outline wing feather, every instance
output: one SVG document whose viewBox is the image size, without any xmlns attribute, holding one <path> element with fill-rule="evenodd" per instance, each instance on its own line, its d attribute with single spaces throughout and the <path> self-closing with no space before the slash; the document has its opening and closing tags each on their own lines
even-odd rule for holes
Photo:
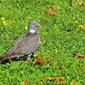
<svg viewBox="0 0 85 85">
<path fill-rule="evenodd" d="M 26 36 L 19 42 L 18 43 L 17 45 L 15 42 L 14 47 L 15 48 L 14 51 L 17 55 L 24 55 L 29 54 L 35 51 L 39 44 L 39 39 L 40 41 L 39 36 L 37 33 L 32 35 Z M 16 42 L 17 42 L 17 41 L 16 40 Z"/>
</svg>

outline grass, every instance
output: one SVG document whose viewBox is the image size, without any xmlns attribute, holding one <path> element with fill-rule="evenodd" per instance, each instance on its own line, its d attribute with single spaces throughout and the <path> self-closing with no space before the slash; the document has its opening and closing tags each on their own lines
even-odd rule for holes
<svg viewBox="0 0 85 85">
<path fill-rule="evenodd" d="M 29 61 L 12 61 L 11 63 L 3 64 L 0 65 L 0 85 L 20 85 L 18 84 L 22 81 L 26 81 L 29 82 L 29 85 L 69 85 L 71 81 L 78 82 L 79 84 L 80 85 L 84 85 L 81 83 L 85 83 L 85 58 L 80 58 L 76 56 L 74 58 L 73 53 L 79 52 L 83 54 L 85 54 L 85 26 L 84 28 L 80 28 L 79 25 L 85 24 L 85 5 L 84 7 L 74 6 L 71 7 L 68 2 L 68 0 L 61 0 L 63 1 L 57 0 L 32 0 L 3 0 L 1 1 L 0 2 L 0 18 L 1 16 L 0 25 L 0 55 L 1 55 L 9 49 L 9 48 L 13 43 L 16 38 L 17 37 L 21 34 L 26 33 L 27 31 L 25 28 L 28 24 L 29 21 L 36 20 L 43 26 L 38 29 L 37 29 L 41 36 L 41 41 L 40 45 L 36 51 L 35 53 L 45 53 L 41 56 L 44 58 L 44 60 L 48 60 L 51 56 L 53 58 L 52 62 L 51 62 L 47 64 L 39 64 L 34 65 L 32 59 Z M 62 82 L 58 81 L 48 81 L 42 80 L 43 77 L 47 77 L 49 76 L 64 76 L 65 78 L 66 79 Z M 57 8 L 56 10 L 56 14 L 54 15 L 48 15 L 44 13 L 46 12 L 48 7 L 50 7 L 51 6 L 59 6 L 58 10 Z M 60 70 L 59 69 L 60 65 L 64 67 L 64 69 Z M 58 63 L 57 65 L 52 64 L 55 62 L 59 62 Z M 79 71 L 82 67 L 83 71 Z M 40 56 L 36 56 L 36 58 L 40 57 Z"/>
</svg>

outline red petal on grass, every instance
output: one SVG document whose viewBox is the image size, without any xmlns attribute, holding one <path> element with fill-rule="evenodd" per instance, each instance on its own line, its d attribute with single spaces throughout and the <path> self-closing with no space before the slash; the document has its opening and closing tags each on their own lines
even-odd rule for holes
<svg viewBox="0 0 85 85">
<path fill-rule="evenodd" d="M 45 77 L 42 79 L 49 80 L 53 80 L 60 81 L 64 81 L 65 79 L 63 76 L 61 77 Z"/>
<path fill-rule="evenodd" d="M 28 83 L 24 81 L 19 83 L 21 84 L 19 85 L 28 85 Z"/>
<path fill-rule="evenodd" d="M 44 63 L 44 61 L 42 57 L 39 58 L 34 60 L 34 64 L 37 64 Z"/>
<path fill-rule="evenodd" d="M 80 53 L 74 53 L 73 55 L 81 57 L 85 57 L 85 55 L 84 55 Z"/>
</svg>

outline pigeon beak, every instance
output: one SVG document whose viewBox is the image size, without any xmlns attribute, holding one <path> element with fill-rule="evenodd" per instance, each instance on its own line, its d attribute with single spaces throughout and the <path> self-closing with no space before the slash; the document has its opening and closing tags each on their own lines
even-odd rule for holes
<svg viewBox="0 0 85 85">
<path fill-rule="evenodd" d="M 37 27 L 41 27 L 41 25 L 39 24 L 37 24 Z"/>
</svg>

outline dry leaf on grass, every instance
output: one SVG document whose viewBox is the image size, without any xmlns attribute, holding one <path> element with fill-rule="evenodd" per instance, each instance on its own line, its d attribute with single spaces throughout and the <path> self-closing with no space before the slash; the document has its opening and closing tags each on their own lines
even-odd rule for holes
<svg viewBox="0 0 85 85">
<path fill-rule="evenodd" d="M 58 62 L 57 61 L 53 61 L 53 57 L 51 57 L 46 61 L 45 62 L 45 63 L 49 63 L 53 65 L 54 66 L 58 64 Z"/>
<path fill-rule="evenodd" d="M 24 81 L 19 83 L 21 84 L 19 85 L 28 85 L 28 83 Z"/>
<path fill-rule="evenodd" d="M 43 53 L 36 53 L 32 56 L 36 56 L 43 55 Z"/>
<path fill-rule="evenodd" d="M 74 53 L 73 55 L 81 57 L 85 57 L 85 55 L 84 55 L 80 53 Z"/>
<path fill-rule="evenodd" d="M 71 81 L 70 84 L 71 85 L 75 85 L 75 82 Z"/>
<path fill-rule="evenodd" d="M 84 85 L 85 85 L 85 83 L 81 83 Z"/>
<path fill-rule="evenodd" d="M 81 7 L 85 6 L 84 5 L 84 1 L 83 0 L 79 0 L 81 1 L 77 4 Z"/>
<path fill-rule="evenodd" d="M 71 80 L 70 85 L 81 85 L 77 82 L 72 81 Z"/>
<path fill-rule="evenodd" d="M 59 63 L 56 61 L 55 60 L 54 65 L 57 65 Z"/>
<path fill-rule="evenodd" d="M 53 60 L 51 56 L 47 61 L 44 62 L 46 63 L 48 63 L 53 62 L 51 61 Z"/>
<path fill-rule="evenodd" d="M 42 79 L 49 80 L 53 80 L 60 81 L 64 81 L 65 78 L 63 76 L 61 77 L 45 77 Z"/>
<path fill-rule="evenodd" d="M 85 24 L 81 24 L 80 23 L 79 28 L 85 28 Z"/>
<path fill-rule="evenodd" d="M 34 64 L 47 63 L 51 63 L 53 60 L 51 56 L 47 61 L 43 61 L 45 60 L 41 57 L 37 59 L 34 59 Z M 58 63 L 59 62 L 54 62 L 53 65 L 57 65 Z"/>
<path fill-rule="evenodd" d="M 83 68 L 79 68 L 78 70 L 79 72 L 83 72 L 85 70 Z"/>
<path fill-rule="evenodd" d="M 70 1 L 70 5 L 73 6 L 78 6 L 83 7 L 84 5 L 84 1 L 83 0 L 77 1 L 79 2 L 74 2 L 71 0 Z"/>
<path fill-rule="evenodd" d="M 46 13 L 46 14 L 53 15 L 55 14 L 55 8 L 53 7 L 49 7 Z"/>
<path fill-rule="evenodd" d="M 34 64 L 37 64 L 44 63 L 44 61 L 42 57 L 39 58 L 34 60 Z"/>
<path fill-rule="evenodd" d="M 64 66 L 60 66 L 59 69 L 59 70 L 63 70 L 64 68 Z"/>
</svg>

